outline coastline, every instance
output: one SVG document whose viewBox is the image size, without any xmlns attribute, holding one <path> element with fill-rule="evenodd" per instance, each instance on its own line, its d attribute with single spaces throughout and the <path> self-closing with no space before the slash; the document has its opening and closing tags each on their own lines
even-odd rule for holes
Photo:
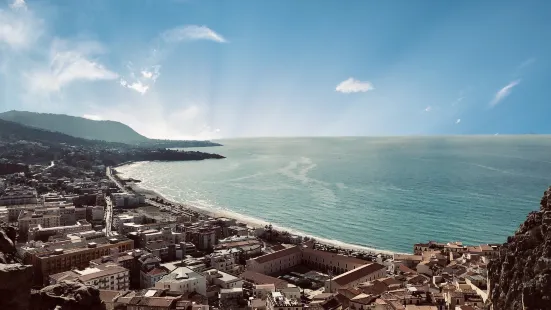
<svg viewBox="0 0 551 310">
<path fill-rule="evenodd" d="M 273 228 L 279 231 L 285 231 L 291 234 L 313 239 L 319 244 L 347 251 L 358 252 L 363 252 L 372 255 L 383 254 L 381 255 L 404 254 L 411 254 L 379 249 L 360 245 L 352 244 L 337 240 L 324 238 L 287 227 L 271 223 L 267 221 L 242 214 L 229 210 L 215 210 L 211 208 L 203 207 L 177 201 L 162 194 L 157 189 L 145 187 L 142 183 L 137 183 L 133 182 L 128 184 L 135 192 L 146 196 L 146 198 L 160 198 L 167 202 L 184 207 L 198 213 L 215 218 L 223 217 L 225 218 L 234 219 L 239 222 L 243 223 L 252 228 L 262 228 L 271 224 Z M 113 168 L 121 167 L 127 165 L 133 164 L 138 162 L 122 163 Z"/>
</svg>

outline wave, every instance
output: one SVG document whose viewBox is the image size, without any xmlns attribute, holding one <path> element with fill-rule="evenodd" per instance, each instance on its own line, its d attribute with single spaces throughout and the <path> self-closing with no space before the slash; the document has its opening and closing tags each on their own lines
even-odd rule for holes
<svg viewBox="0 0 551 310">
<path fill-rule="evenodd" d="M 357 244 L 349 243 L 334 239 L 326 238 L 312 234 L 310 234 L 294 228 L 287 227 L 277 223 L 273 223 L 268 221 L 233 211 L 233 210 L 211 203 L 207 200 L 201 199 L 197 199 L 190 201 L 185 201 L 179 197 L 171 195 L 162 190 L 169 187 L 160 186 L 152 186 L 148 184 L 147 180 L 142 179 L 142 182 L 138 186 L 143 189 L 153 192 L 167 201 L 170 201 L 176 204 L 182 204 L 198 210 L 212 217 L 222 217 L 233 218 L 250 226 L 255 227 L 264 227 L 271 224 L 277 230 L 287 231 L 292 234 L 315 239 L 318 242 L 341 248 L 350 250 L 391 255 L 399 252 L 375 248 Z M 124 175 L 126 173 L 120 172 Z"/>
</svg>

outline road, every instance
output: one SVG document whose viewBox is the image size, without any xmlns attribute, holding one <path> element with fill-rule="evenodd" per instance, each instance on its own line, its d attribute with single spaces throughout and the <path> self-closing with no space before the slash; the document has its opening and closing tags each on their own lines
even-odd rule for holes
<svg viewBox="0 0 551 310">
<path fill-rule="evenodd" d="M 105 221 L 106 225 L 105 230 L 106 236 L 111 236 L 112 234 L 113 214 L 113 206 L 112 201 L 110 197 L 106 196 L 105 198 L 106 202 L 105 215 Z"/>
<path fill-rule="evenodd" d="M 106 200 L 105 217 L 105 221 L 106 225 L 105 230 L 106 236 L 110 236 L 114 233 L 112 232 L 113 218 L 113 203 L 110 197 L 106 195 L 105 200 Z M 111 167 L 107 167 L 106 170 L 106 174 L 108 178 L 112 181 L 122 190 L 126 192 L 124 188 L 120 182 L 113 176 L 112 172 Z"/>
</svg>

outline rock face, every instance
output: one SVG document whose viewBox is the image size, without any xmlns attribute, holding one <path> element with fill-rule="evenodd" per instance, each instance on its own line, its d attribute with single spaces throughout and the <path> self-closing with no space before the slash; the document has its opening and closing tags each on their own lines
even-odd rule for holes
<svg viewBox="0 0 551 310">
<path fill-rule="evenodd" d="M 514 236 L 510 237 L 501 249 L 498 258 L 490 262 L 488 272 L 490 288 L 490 301 L 494 310 L 511 310 L 524 309 L 528 310 L 545 309 L 551 309 L 551 187 L 544 193 L 539 211 L 531 212 L 524 223 L 520 225 Z"/>
<path fill-rule="evenodd" d="M 27 266 L 19 264 L 0 264 L 0 309 L 4 309 L 27 310 L 29 307 L 29 301 L 31 293 L 31 287 L 33 276 L 33 271 L 32 266 Z"/>
<path fill-rule="evenodd" d="M 13 259 L 16 250 L 14 244 L 17 232 L 14 228 L 9 226 L 0 228 L 0 309 L 28 310 L 33 274 L 32 266 L 28 266 L 15 263 Z"/>
<path fill-rule="evenodd" d="M 49 310 L 53 309 L 72 310 L 106 310 L 105 304 L 100 299 L 99 289 L 87 286 L 81 283 L 67 281 L 63 281 L 57 284 L 48 286 L 39 291 L 32 294 L 30 310 Z"/>
</svg>

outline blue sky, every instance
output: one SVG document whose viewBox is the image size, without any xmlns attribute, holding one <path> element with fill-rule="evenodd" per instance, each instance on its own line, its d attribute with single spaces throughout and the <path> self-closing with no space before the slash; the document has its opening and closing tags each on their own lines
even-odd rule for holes
<svg viewBox="0 0 551 310">
<path fill-rule="evenodd" d="M 551 1 L 428 1 L 308 1 L 108 0 L 10 1 L 0 2 L 0 111 L 12 109 L 58 113 L 124 122 L 146 136 L 158 138 L 190 138 L 203 139 L 260 136 L 410 135 L 551 133 L 549 89 L 551 78 Z"/>
</svg>

